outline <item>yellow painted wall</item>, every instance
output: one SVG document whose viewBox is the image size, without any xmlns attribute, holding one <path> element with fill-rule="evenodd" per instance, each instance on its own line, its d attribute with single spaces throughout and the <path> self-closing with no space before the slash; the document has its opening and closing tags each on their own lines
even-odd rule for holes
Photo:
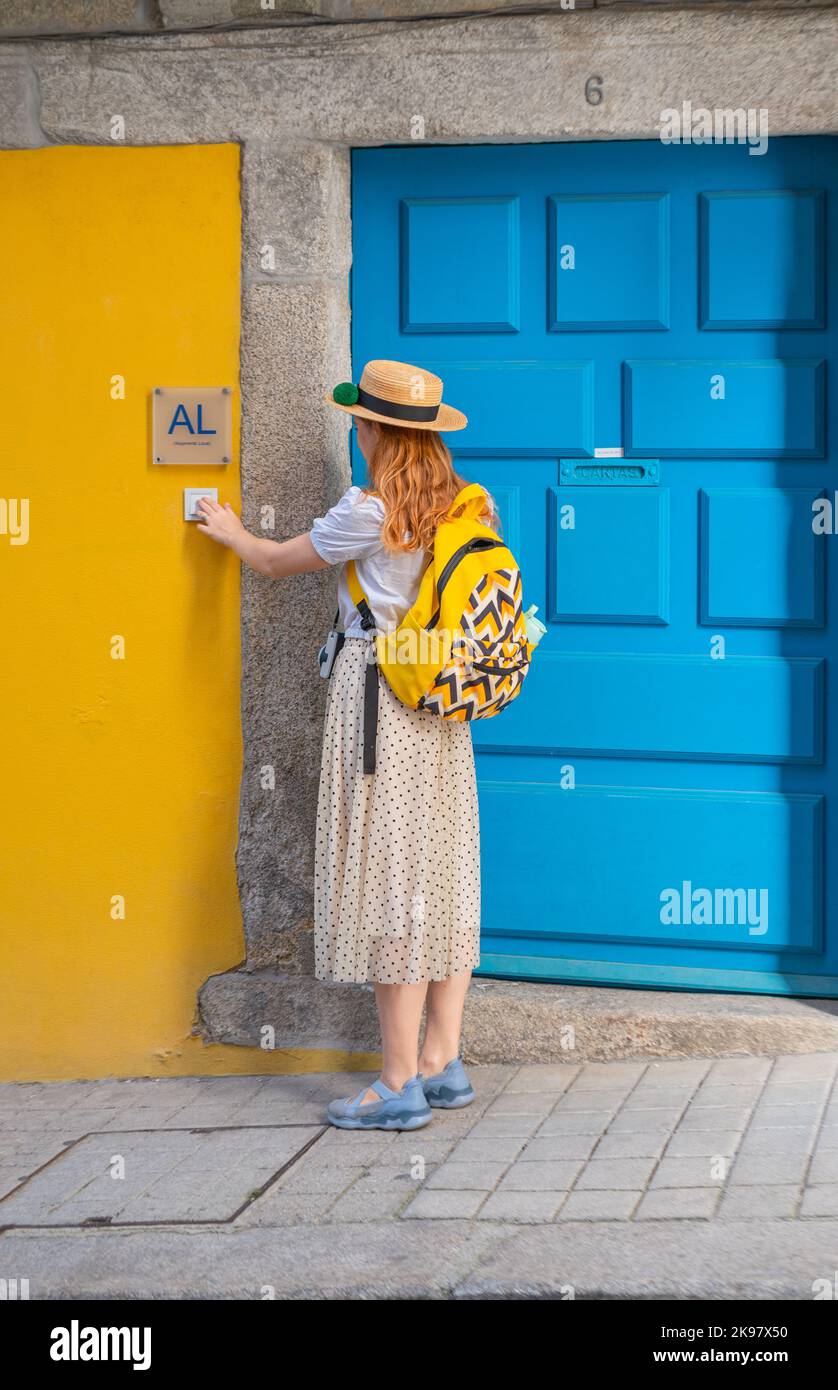
<svg viewBox="0 0 838 1390">
<path fill-rule="evenodd" d="M 0 374 L 4 403 L 0 464 L 0 498 L 29 498 L 29 541 L 15 546 L 0 525 L 2 764 L 0 815 L 0 1043 L 2 1080 L 307 1069 L 334 1064 L 329 1057 L 205 1047 L 191 1035 L 197 990 L 209 974 L 233 966 L 245 956 L 234 864 L 241 755 L 238 561 L 182 520 L 183 486 L 219 484 L 222 498 L 238 505 L 238 388 L 241 242 L 238 145 L 148 148 L 60 148 L 0 154 Z M 235 462 L 223 468 L 150 464 L 149 393 L 154 384 L 235 386 Z M 112 920 L 112 895 L 125 895 L 126 920 Z M 113 636 L 125 638 L 125 660 L 111 659 Z M 112 399 L 112 377 L 125 380 L 125 400 Z"/>
</svg>

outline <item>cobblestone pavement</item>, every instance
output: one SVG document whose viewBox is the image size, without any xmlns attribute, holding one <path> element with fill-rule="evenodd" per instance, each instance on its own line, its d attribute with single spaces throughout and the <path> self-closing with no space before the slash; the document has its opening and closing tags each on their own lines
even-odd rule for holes
<svg viewBox="0 0 838 1390">
<path fill-rule="evenodd" d="M 325 1101 L 360 1089 L 369 1073 L 0 1085 L 0 1278 L 29 1279 L 30 1297 L 237 1297 L 422 1296 L 814 1297 L 830 1283 L 838 1289 L 838 1053 L 791 1056 L 470 1068 L 478 1100 L 463 1112 L 436 1112 L 431 1126 L 409 1134 L 337 1132 L 322 1122 Z"/>
</svg>

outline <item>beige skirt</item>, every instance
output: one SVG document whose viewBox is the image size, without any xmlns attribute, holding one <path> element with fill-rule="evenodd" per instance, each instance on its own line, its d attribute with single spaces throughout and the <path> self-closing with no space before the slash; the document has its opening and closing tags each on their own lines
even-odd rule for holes
<svg viewBox="0 0 838 1390">
<path fill-rule="evenodd" d="M 441 980 L 479 965 L 480 882 L 478 805 L 470 726 L 402 705 L 379 674 L 379 707 L 375 773 L 363 773 L 363 700 L 367 641 L 348 637 L 336 661 L 330 680 L 320 778 L 315 851 L 315 975 L 319 980 L 402 984 Z"/>
</svg>

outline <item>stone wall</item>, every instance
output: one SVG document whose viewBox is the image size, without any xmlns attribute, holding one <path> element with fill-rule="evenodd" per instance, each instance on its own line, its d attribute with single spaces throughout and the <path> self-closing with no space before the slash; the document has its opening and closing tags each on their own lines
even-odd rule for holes
<svg viewBox="0 0 838 1390">
<path fill-rule="evenodd" d="M 465 14 L 509 11 L 509 0 L 33 0 L 4 0 L 0 12 L 0 36 L 15 36 L 126 33 L 171 33 L 214 28 L 279 27 L 339 23 L 368 23 L 382 20 L 409 21 L 432 18 L 457 17 Z M 559 11 L 614 7 L 666 6 L 673 9 L 740 6 L 788 9 L 834 6 L 838 0 L 543 0 L 540 8 Z"/>
<path fill-rule="evenodd" d="M 193 34 L 158 31 L 252 16 L 254 6 L 230 0 L 74 4 L 48 0 L 37 10 L 40 29 L 101 28 L 149 27 L 147 34 L 0 41 L 0 144 L 14 148 L 60 142 L 109 143 L 118 115 L 128 144 L 237 141 L 243 148 L 242 467 L 245 522 L 256 529 L 265 505 L 276 506 L 278 538 L 300 532 L 349 482 L 346 422 L 321 404 L 324 390 L 350 375 L 348 273 L 350 261 L 349 150 L 356 145 L 409 143 L 419 115 L 427 142 L 497 142 L 656 137 L 662 109 L 689 101 L 709 107 L 766 107 L 772 135 L 838 130 L 838 16 L 829 5 L 675 7 L 608 4 L 532 16 L 373 22 L 379 11 L 404 16 L 421 9 L 410 1 L 377 6 L 366 0 L 295 0 L 294 9 L 370 21 L 280 28 L 281 0 L 274 25 Z M 200 1025 L 209 1039 L 253 1044 L 265 1023 L 277 1027 L 276 1045 L 375 1047 L 378 1038 L 370 987 L 322 987 L 311 980 L 312 839 L 323 703 L 310 634 L 325 631 L 333 612 L 332 579 L 319 574 L 273 584 L 249 571 L 244 575 L 242 617 L 245 671 L 242 694 L 244 757 L 238 866 L 248 955 L 241 968 L 211 979 L 201 992 Z M 468 1032 L 480 1052 L 480 1008 L 490 1017 L 491 983 L 472 992 Z M 28 5 L 4 5 L 5 32 L 25 23 Z M 590 105 L 584 92 L 590 76 L 601 78 L 602 101 Z M 275 768 L 276 790 L 262 789 L 264 767 Z"/>
</svg>

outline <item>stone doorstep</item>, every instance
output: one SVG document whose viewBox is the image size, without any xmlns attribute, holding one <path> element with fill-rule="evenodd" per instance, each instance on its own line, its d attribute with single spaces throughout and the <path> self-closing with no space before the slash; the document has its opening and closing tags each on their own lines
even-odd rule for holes
<svg viewBox="0 0 838 1390">
<path fill-rule="evenodd" d="M 573 1063 L 649 1057 L 664 1058 L 785 1055 L 838 1051 L 838 1000 L 788 998 L 777 996 L 625 989 L 584 985 L 548 984 L 475 978 L 467 1001 L 463 1038 L 463 1056 L 475 1064 Z M 306 976 L 267 971 L 231 971 L 211 977 L 199 992 L 199 1032 L 206 1042 L 258 1047 L 265 1024 L 275 1027 L 275 1047 L 376 1053 L 381 1045 L 372 986 L 366 985 L 331 985 Z"/>
</svg>

